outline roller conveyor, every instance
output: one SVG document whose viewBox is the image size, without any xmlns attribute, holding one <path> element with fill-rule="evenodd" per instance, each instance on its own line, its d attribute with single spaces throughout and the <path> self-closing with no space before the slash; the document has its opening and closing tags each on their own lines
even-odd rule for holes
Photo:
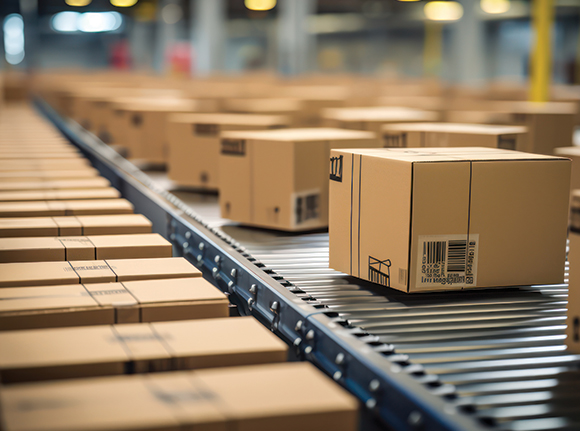
<svg viewBox="0 0 580 431">
<path fill-rule="evenodd" d="M 175 252 L 183 255 L 203 271 L 205 276 L 229 295 L 241 314 L 252 314 L 292 346 L 298 359 L 310 360 L 357 396 L 371 413 L 394 429 L 441 430 L 557 430 L 580 429 L 580 356 L 571 354 L 565 349 L 564 336 L 567 295 L 567 285 L 540 286 L 448 293 L 409 295 L 359 280 L 328 268 L 328 233 L 289 234 L 242 227 L 220 218 L 217 196 L 183 191 L 168 192 L 173 187 L 162 172 L 143 173 L 74 123 L 63 120 L 40 101 L 38 106 L 85 154 L 106 178 L 142 213 L 153 221 L 153 230 L 172 240 Z"/>
</svg>

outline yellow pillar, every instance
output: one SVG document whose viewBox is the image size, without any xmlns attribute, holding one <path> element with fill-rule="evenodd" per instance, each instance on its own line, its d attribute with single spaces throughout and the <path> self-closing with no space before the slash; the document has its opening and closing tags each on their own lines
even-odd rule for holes
<svg viewBox="0 0 580 431">
<path fill-rule="evenodd" d="M 530 100 L 534 102 L 545 102 L 549 100 L 549 86 L 551 78 L 551 32 L 554 16 L 554 0 L 532 0 L 532 13 L 534 37 L 534 43 L 530 66 L 531 75 L 530 86 Z"/>
<path fill-rule="evenodd" d="M 442 44 L 443 46 L 442 36 L 443 24 L 427 20 L 425 22 L 425 34 L 423 58 L 424 76 L 429 77 L 439 77 L 442 60 Z"/>
</svg>

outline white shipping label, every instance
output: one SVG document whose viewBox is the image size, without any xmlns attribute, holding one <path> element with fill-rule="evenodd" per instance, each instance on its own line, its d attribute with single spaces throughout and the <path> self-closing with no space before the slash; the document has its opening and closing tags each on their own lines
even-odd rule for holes
<svg viewBox="0 0 580 431">
<path fill-rule="evenodd" d="M 418 258 L 416 288 L 448 287 L 452 288 L 463 287 L 477 287 L 477 269 L 479 234 L 463 235 L 432 235 L 418 236 Z"/>
</svg>

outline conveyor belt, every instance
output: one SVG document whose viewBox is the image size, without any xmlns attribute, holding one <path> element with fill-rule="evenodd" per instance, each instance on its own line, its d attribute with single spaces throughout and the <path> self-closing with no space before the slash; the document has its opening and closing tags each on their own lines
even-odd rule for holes
<svg viewBox="0 0 580 431">
<path fill-rule="evenodd" d="M 448 429 L 557 430 L 580 429 L 580 356 L 569 354 L 563 345 L 567 296 L 567 285 L 539 286 L 466 292 L 408 295 L 358 280 L 328 268 L 328 233 L 285 234 L 238 226 L 220 218 L 216 196 L 182 191 L 172 192 L 181 202 L 163 192 L 173 188 L 163 173 L 149 172 L 150 180 L 134 170 L 131 174 L 182 211 L 182 217 L 203 221 L 200 226 L 185 223 L 193 231 L 183 234 L 175 219 L 169 221 L 169 235 L 188 257 L 205 269 L 219 287 L 229 292 L 243 314 L 251 313 L 296 347 L 297 356 L 311 360 L 358 396 L 370 410 L 395 429 Z M 209 235 L 220 253 L 208 256 L 209 243 L 197 239 L 194 229 Z M 192 250 L 193 237 L 203 245 Z M 240 275 L 245 269 L 253 280 L 247 280 Z M 233 259 L 234 270 L 222 268 Z M 259 307 L 261 300 L 269 305 L 270 311 Z M 127 189 L 124 194 L 130 199 L 135 192 Z M 74 125 L 66 124 L 70 130 L 80 135 Z M 59 119 L 49 112 L 54 122 Z"/>
</svg>

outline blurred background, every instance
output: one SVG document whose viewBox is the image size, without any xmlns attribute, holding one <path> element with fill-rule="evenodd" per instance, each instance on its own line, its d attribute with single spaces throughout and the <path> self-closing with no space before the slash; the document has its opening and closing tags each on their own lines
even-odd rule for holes
<svg viewBox="0 0 580 431">
<path fill-rule="evenodd" d="M 235 74 L 250 71 L 269 71 L 291 76 L 306 73 L 378 75 L 388 77 L 439 77 L 446 82 L 476 86 L 490 82 L 525 83 L 529 76 L 531 54 L 534 43 L 533 2 L 520 0 L 400 1 L 393 0 L 1 0 L 0 15 L 3 24 L 2 69 L 98 69 L 109 68 L 150 72 L 167 76 L 201 76 L 214 73 Z M 548 2 L 553 13 L 551 31 L 552 81 L 559 84 L 574 84 L 580 82 L 580 0 L 556 0 Z"/>
</svg>

